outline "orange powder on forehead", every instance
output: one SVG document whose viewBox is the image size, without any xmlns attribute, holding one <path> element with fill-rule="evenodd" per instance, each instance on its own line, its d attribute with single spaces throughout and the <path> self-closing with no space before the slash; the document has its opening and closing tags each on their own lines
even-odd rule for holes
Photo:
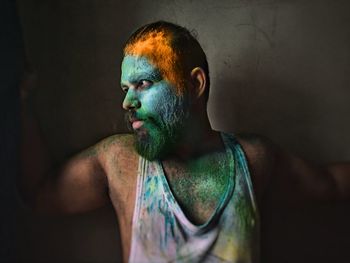
<svg viewBox="0 0 350 263">
<path fill-rule="evenodd" d="M 170 33 L 162 31 L 152 31 L 136 38 L 136 40 L 126 46 L 124 50 L 124 55 L 145 56 L 155 67 L 159 69 L 164 79 L 170 82 L 175 88 L 178 95 L 183 94 L 184 84 L 184 80 L 183 71 L 180 66 L 179 60 L 179 56 L 171 47 L 172 36 Z"/>
</svg>

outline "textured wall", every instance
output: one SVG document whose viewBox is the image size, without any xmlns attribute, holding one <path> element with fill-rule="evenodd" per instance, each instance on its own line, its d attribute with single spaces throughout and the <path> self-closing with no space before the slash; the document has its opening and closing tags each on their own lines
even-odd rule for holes
<svg viewBox="0 0 350 263">
<path fill-rule="evenodd" d="M 350 79 L 350 5 L 348 1 L 237 0 L 207 1 L 106 1 L 80 0 L 64 1 L 18 0 L 28 56 L 38 73 L 39 81 L 36 96 L 36 110 L 49 145 L 57 162 L 108 135 L 126 131 L 121 110 L 122 93 L 119 89 L 121 50 L 123 43 L 132 30 L 145 23 L 161 19 L 172 21 L 195 30 L 208 56 L 212 80 L 211 94 L 209 102 L 209 115 L 214 128 L 229 131 L 248 131 L 264 134 L 292 152 L 316 161 L 350 160 L 350 102 L 350 90 L 348 86 Z M 112 213 L 109 209 L 77 219 L 65 219 L 65 226 L 54 220 L 44 224 L 26 220 L 22 224 L 23 229 L 29 233 L 22 249 L 22 257 L 68 259 L 117 259 L 118 255 L 113 246 L 117 233 Z M 327 219 L 321 212 L 315 221 L 313 216 L 304 220 L 302 213 L 295 217 L 278 214 L 281 229 L 289 224 L 289 239 L 282 235 L 283 231 L 277 231 L 268 237 L 266 258 L 282 262 L 300 258 L 314 260 L 313 255 L 318 254 L 317 260 L 341 257 L 342 243 L 332 244 L 331 237 L 342 240 L 342 228 L 326 230 L 325 225 L 333 225 L 345 218 L 341 209 L 328 208 L 326 214 L 336 219 Z M 309 231 L 312 236 L 327 237 L 325 242 L 308 247 L 309 239 L 300 242 L 307 234 L 295 234 L 299 231 Z M 314 228 L 298 228 L 293 225 L 294 221 L 314 223 Z M 47 249 L 41 253 L 34 243 L 36 235 L 41 238 L 35 240 Z M 99 237 L 89 236 L 92 225 Z M 27 241 L 32 240 L 32 246 L 24 248 Z M 276 257 L 272 256 L 274 250 L 281 250 Z M 67 244 L 63 249 L 60 245 L 63 239 Z M 54 245 L 49 245 L 44 240 L 51 240 Z M 293 246 L 297 247 L 299 254 L 292 250 Z"/>
</svg>

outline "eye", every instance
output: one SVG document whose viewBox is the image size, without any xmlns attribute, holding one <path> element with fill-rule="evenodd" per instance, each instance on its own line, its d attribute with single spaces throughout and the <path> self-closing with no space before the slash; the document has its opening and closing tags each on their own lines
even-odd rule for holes
<svg viewBox="0 0 350 263">
<path fill-rule="evenodd" d="M 144 80 L 140 80 L 138 83 L 138 88 L 141 89 L 146 89 L 153 85 L 153 82 L 149 80 L 143 79 Z"/>
<path fill-rule="evenodd" d="M 126 86 L 122 86 L 121 88 L 124 93 L 127 93 L 129 88 Z"/>
</svg>

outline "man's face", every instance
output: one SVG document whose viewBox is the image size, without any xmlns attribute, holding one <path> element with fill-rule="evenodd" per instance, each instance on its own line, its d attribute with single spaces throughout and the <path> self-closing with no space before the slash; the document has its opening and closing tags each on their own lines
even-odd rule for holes
<svg viewBox="0 0 350 263">
<path fill-rule="evenodd" d="M 188 109 L 184 96 L 177 96 L 174 90 L 174 84 L 170 83 L 162 77 L 160 71 L 153 65 L 149 61 L 145 56 L 134 56 L 128 55 L 124 57 L 122 64 L 121 86 L 126 94 L 123 104 L 123 108 L 128 111 L 126 114 L 126 120 L 135 135 L 136 142 L 135 146 L 138 153 L 147 159 L 152 160 L 162 157 L 172 149 L 181 136 L 181 132 L 188 117 Z"/>
</svg>

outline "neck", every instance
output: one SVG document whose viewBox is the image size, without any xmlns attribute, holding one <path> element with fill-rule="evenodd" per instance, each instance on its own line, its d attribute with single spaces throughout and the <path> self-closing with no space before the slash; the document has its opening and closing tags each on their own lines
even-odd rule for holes
<svg viewBox="0 0 350 263">
<path fill-rule="evenodd" d="M 201 156 L 215 152 L 219 152 L 224 150 L 224 146 L 219 132 L 212 130 L 209 120 L 206 114 L 201 115 L 203 116 L 197 115 L 190 118 L 185 128 L 186 132 L 183 134 L 182 138 L 178 143 L 174 151 L 165 158 L 164 161 L 168 161 L 171 160 L 179 162 L 186 162 Z"/>
</svg>

